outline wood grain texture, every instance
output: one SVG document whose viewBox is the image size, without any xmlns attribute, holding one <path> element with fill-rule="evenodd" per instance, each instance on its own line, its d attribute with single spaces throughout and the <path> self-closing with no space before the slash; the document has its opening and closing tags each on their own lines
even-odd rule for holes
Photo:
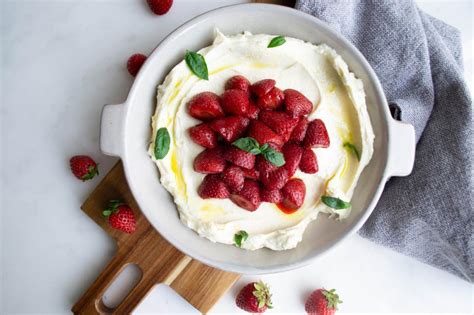
<svg viewBox="0 0 474 315">
<path fill-rule="evenodd" d="M 240 275 L 212 268 L 192 259 L 179 251 L 166 241 L 149 223 L 141 213 L 129 189 L 125 179 L 121 162 L 118 162 L 100 183 L 81 207 L 84 212 L 116 240 L 118 249 L 116 254 L 94 282 L 71 309 L 76 314 L 130 314 L 156 284 L 162 283 L 169 285 L 179 294 L 191 304 L 203 313 L 208 312 L 212 307 L 240 276 Z M 128 264 L 135 264 L 142 270 L 142 276 L 138 283 L 115 309 L 108 308 L 102 302 L 102 297 L 107 288 Z M 130 235 L 114 229 L 109 226 L 107 220 L 100 214 L 111 199 L 121 199 L 132 207 L 137 221 L 137 230 Z"/>
</svg>

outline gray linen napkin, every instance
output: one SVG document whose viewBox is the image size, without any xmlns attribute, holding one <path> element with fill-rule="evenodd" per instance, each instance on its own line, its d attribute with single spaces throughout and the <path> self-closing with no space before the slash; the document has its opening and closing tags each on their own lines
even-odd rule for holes
<svg viewBox="0 0 474 315">
<path fill-rule="evenodd" d="M 352 1 L 298 0 L 295 8 L 311 14 L 328 23 L 333 29 L 347 37 L 366 57 L 381 81 L 389 103 L 400 108 L 402 120 L 415 126 L 417 142 L 415 166 L 411 176 L 403 178 L 393 178 L 388 182 L 378 205 L 360 232 L 362 236 L 455 274 L 471 282 L 474 278 L 474 242 L 472 224 L 473 211 L 472 184 L 472 102 L 463 77 L 460 35 L 458 30 L 422 12 L 413 1 Z"/>
</svg>

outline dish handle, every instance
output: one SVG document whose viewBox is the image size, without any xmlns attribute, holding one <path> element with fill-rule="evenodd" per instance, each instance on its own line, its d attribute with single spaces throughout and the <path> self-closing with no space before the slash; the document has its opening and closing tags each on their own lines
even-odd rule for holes
<svg viewBox="0 0 474 315">
<path fill-rule="evenodd" d="M 100 149 L 103 153 L 107 155 L 120 157 L 124 147 L 123 143 L 124 139 L 123 134 L 123 115 L 125 108 L 125 104 L 119 104 L 115 105 L 105 105 L 102 110 L 101 118 L 100 133 Z"/>
<path fill-rule="evenodd" d="M 400 122 L 401 121 L 392 120 L 389 125 L 390 126 L 389 151 L 389 156 L 387 164 L 387 173 L 389 177 L 396 176 L 408 176 L 412 171 L 414 165 L 416 145 L 415 130 L 411 124 Z"/>
</svg>

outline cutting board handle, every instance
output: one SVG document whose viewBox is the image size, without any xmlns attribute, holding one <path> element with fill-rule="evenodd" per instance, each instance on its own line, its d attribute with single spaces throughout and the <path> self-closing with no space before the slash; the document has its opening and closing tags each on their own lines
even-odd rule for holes
<svg viewBox="0 0 474 315">
<path fill-rule="evenodd" d="M 129 189 L 124 176 L 122 164 L 119 162 L 105 177 L 81 207 L 84 212 L 101 227 L 105 232 L 116 240 L 118 251 L 94 282 L 72 308 L 73 314 L 130 314 L 146 296 L 156 284 L 167 284 L 192 305 L 203 313 L 207 313 L 209 310 L 239 277 L 239 275 L 212 268 L 192 259 L 178 250 L 165 240 L 149 223 L 141 213 Z M 117 307 L 112 309 L 103 304 L 102 297 L 108 288 L 128 264 L 135 264 L 141 270 L 142 274 L 138 282 L 129 292 Z M 109 201 L 115 199 L 121 199 L 133 209 L 136 220 L 136 231 L 132 234 L 127 234 L 112 228 L 101 214 Z"/>
</svg>

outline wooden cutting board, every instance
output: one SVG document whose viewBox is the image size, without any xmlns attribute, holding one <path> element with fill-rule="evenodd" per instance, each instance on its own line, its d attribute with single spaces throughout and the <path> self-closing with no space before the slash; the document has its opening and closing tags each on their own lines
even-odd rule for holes
<svg viewBox="0 0 474 315">
<path fill-rule="evenodd" d="M 79 300 L 75 304 L 72 308 L 74 314 L 128 314 L 132 312 L 156 284 L 165 284 L 171 287 L 194 307 L 203 313 L 207 313 L 226 291 L 230 288 L 240 275 L 216 269 L 205 265 L 185 255 L 171 245 L 153 228 L 142 214 L 130 191 L 124 175 L 122 164 L 118 162 L 94 190 L 81 207 L 83 211 L 117 242 L 117 253 Z M 135 264 L 142 270 L 142 277 L 136 285 L 116 308 L 110 309 L 102 301 L 102 297 L 109 286 L 128 264 Z M 120 199 L 128 204 L 134 209 L 137 222 L 137 229 L 134 234 L 129 235 L 111 228 L 105 218 L 101 216 L 102 210 L 106 208 L 109 200 Z M 256 0 L 252 2 L 280 4 L 294 6 L 295 0 Z"/>
<path fill-rule="evenodd" d="M 206 313 L 232 285 L 240 276 L 240 275 L 212 268 L 197 261 L 185 255 L 171 245 L 153 228 L 142 214 L 129 189 L 123 172 L 122 163 L 118 162 L 100 183 L 80 208 L 117 242 L 117 253 L 89 288 L 72 308 L 74 314 L 128 314 L 132 312 L 156 284 L 167 284 L 202 313 Z M 127 264 L 135 264 L 142 270 L 142 276 L 138 283 L 115 309 L 108 308 L 102 301 L 102 295 Z M 106 208 L 109 200 L 121 199 L 133 208 L 137 221 L 137 230 L 132 234 L 127 234 L 109 227 L 107 220 L 102 215 L 102 210 Z"/>
</svg>

